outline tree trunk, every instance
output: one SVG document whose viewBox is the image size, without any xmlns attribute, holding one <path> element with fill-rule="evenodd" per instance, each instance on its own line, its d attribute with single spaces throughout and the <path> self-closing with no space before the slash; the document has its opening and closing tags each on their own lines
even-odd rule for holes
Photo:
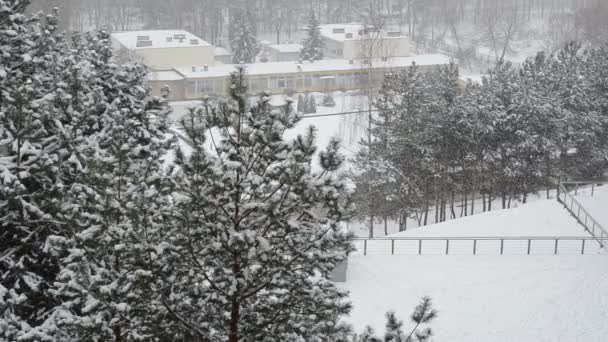
<svg viewBox="0 0 608 342">
<path fill-rule="evenodd" d="M 386 237 L 388 234 L 388 228 L 387 221 L 388 221 L 386 216 L 383 217 L 384 223 L 384 231 Z"/>
</svg>

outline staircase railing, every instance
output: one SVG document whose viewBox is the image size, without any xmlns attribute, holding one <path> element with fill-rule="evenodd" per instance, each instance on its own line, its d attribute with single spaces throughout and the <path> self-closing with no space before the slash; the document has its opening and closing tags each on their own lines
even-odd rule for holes
<svg viewBox="0 0 608 342">
<path fill-rule="evenodd" d="M 603 249 L 605 243 L 604 238 L 608 237 L 608 231 L 593 217 L 567 189 L 564 183 L 559 183 L 557 190 L 557 200 L 564 205 L 565 209 L 571 214 L 600 245 Z M 577 188 L 582 182 L 570 182 L 567 184 L 576 184 Z M 594 185 L 592 188 L 592 192 L 596 191 Z M 589 181 L 583 184 L 590 184 Z"/>
</svg>

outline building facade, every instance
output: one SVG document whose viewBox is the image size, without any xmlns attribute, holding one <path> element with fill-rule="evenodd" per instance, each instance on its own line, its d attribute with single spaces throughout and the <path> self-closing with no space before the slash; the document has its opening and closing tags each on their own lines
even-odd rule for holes
<svg viewBox="0 0 608 342">
<path fill-rule="evenodd" d="M 150 30 L 146 31 L 137 31 L 119 32 L 111 34 L 113 48 L 117 55 L 122 58 L 131 59 L 141 62 L 149 66 L 153 70 L 170 70 L 176 67 L 183 67 L 195 65 L 213 65 L 215 61 L 214 51 L 214 47 L 205 41 L 190 33 L 182 30 Z"/>
<path fill-rule="evenodd" d="M 165 85 L 169 85 L 172 90 L 170 100 L 176 101 L 183 100 L 196 100 L 205 95 L 225 95 L 229 80 L 229 75 L 239 67 L 245 67 L 248 75 L 249 91 L 254 95 L 268 90 L 273 94 L 286 94 L 290 93 L 343 91 L 361 89 L 363 85 L 371 82 L 373 86 L 378 86 L 386 74 L 402 71 L 414 64 L 418 65 L 421 70 L 429 71 L 450 63 L 450 58 L 442 55 L 418 55 L 420 56 L 386 58 L 367 60 L 355 60 L 335 59 L 310 62 L 279 62 L 255 63 L 244 65 L 221 65 L 184 68 L 175 68 L 170 71 L 153 72 L 148 81 L 152 88 L 154 94 L 159 94 L 161 88 Z"/>
<path fill-rule="evenodd" d="M 362 24 L 331 24 L 327 25 L 321 25 L 320 29 L 322 38 L 325 46 L 325 53 L 326 57 L 334 58 L 353 59 L 368 59 L 388 57 L 407 57 L 415 55 L 415 47 L 409 38 L 396 31 L 394 32 L 383 30 L 378 30 Z"/>
</svg>

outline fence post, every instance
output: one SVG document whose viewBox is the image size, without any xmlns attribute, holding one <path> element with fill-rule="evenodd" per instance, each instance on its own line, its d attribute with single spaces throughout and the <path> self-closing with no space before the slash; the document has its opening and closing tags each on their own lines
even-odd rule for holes
<svg viewBox="0 0 608 342">
<path fill-rule="evenodd" d="M 591 197 L 595 196 L 594 195 L 594 191 L 595 183 L 592 183 L 592 190 Z"/>
<path fill-rule="evenodd" d="M 531 240 L 532 239 L 528 239 L 527 253 L 528 255 L 530 254 Z"/>
<path fill-rule="evenodd" d="M 587 240 L 583 239 L 582 239 L 581 254 L 584 255 L 585 247 L 585 241 Z"/>
<path fill-rule="evenodd" d="M 477 240 L 475 240 L 477 239 L 473 240 L 473 255 L 476 255 L 476 250 Z"/>
<path fill-rule="evenodd" d="M 418 252 L 419 255 L 421 255 L 422 245 L 422 241 L 423 240 L 419 239 Z"/>
<path fill-rule="evenodd" d="M 504 247 L 504 239 L 501 239 L 500 252 L 501 255 L 503 255 Z"/>
<path fill-rule="evenodd" d="M 588 227 L 587 224 L 588 215 L 585 213 L 585 221 L 584 226 L 587 227 Z"/>
<path fill-rule="evenodd" d="M 391 239 L 391 254 L 394 255 L 394 250 L 395 240 L 393 239 Z"/>
<path fill-rule="evenodd" d="M 364 240 L 364 256 L 368 255 L 367 254 L 366 251 L 367 253 L 367 240 L 368 239 Z"/>
<path fill-rule="evenodd" d="M 560 240 L 556 239 L 555 238 L 555 243 L 554 254 L 557 255 L 558 249 L 558 241 Z"/>
<path fill-rule="evenodd" d="M 449 253 L 449 239 L 446 239 L 446 248 L 445 252 L 447 256 Z"/>
</svg>

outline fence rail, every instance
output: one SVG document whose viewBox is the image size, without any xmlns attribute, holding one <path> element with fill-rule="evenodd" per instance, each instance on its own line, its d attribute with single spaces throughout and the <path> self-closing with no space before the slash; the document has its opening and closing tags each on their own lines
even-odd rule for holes
<svg viewBox="0 0 608 342">
<path fill-rule="evenodd" d="M 593 197 L 595 193 L 597 188 L 603 186 L 608 185 L 608 182 L 598 181 L 565 181 L 560 183 L 560 185 L 563 185 L 563 189 L 559 189 L 568 191 L 568 186 L 572 186 L 575 196 L 578 195 L 579 190 L 581 191 L 590 189 L 591 191 L 590 195 Z"/>
<path fill-rule="evenodd" d="M 353 255 L 427 255 L 431 254 L 436 255 L 475 255 L 479 254 L 492 255 L 518 254 L 522 255 L 539 254 L 595 254 L 604 253 L 603 245 L 608 241 L 608 237 L 603 238 L 593 237 L 396 237 L 394 238 L 356 238 L 352 240 L 356 250 Z"/>
<path fill-rule="evenodd" d="M 562 203 L 567 211 L 580 223 L 591 236 L 597 240 L 601 247 L 603 247 L 605 242 L 605 238 L 608 238 L 608 231 L 593 217 L 567 189 L 565 185 L 574 184 L 578 187 L 581 183 L 579 182 L 570 182 L 568 183 L 561 183 L 558 185 L 557 198 L 558 202 Z"/>
</svg>

